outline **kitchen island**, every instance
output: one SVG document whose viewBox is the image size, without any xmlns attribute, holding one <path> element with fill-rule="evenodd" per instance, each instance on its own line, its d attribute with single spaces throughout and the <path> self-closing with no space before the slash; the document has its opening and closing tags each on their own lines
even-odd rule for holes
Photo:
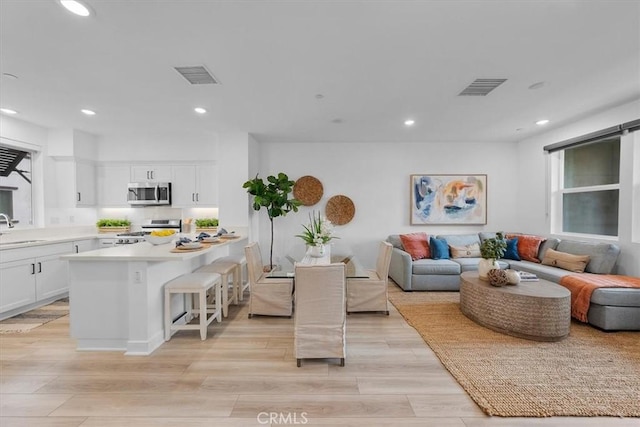
<svg viewBox="0 0 640 427">
<path fill-rule="evenodd" d="M 165 283 L 183 274 L 189 273 L 204 265 L 224 256 L 243 253 L 247 242 L 247 237 L 239 237 L 195 251 L 171 252 L 174 247 L 173 243 L 155 246 L 146 242 L 62 256 L 61 259 L 68 261 L 70 310 L 70 334 L 77 340 L 77 350 L 125 351 L 126 355 L 149 355 L 164 342 L 163 310 L 164 304 L 163 288 Z M 172 318 L 177 319 L 184 316 L 184 301 L 182 295 L 175 295 L 171 304 Z"/>
</svg>

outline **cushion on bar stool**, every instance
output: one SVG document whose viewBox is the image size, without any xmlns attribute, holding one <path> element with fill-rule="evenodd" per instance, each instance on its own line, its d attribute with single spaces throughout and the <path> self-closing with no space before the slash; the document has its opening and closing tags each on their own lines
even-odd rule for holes
<svg viewBox="0 0 640 427">
<path fill-rule="evenodd" d="M 207 326 L 215 319 L 221 322 L 221 275 L 214 273 L 190 273 L 178 277 L 167 282 L 164 287 L 165 293 L 165 311 L 164 315 L 165 325 L 165 341 L 169 341 L 171 337 L 171 331 L 176 330 L 185 330 L 196 329 L 200 330 L 201 339 L 205 341 L 207 332 Z M 177 325 L 173 323 L 171 312 L 171 294 L 176 293 L 193 294 L 195 303 L 195 296 L 197 293 L 199 324 L 195 325 L 190 324 L 182 325 Z M 214 287 L 215 296 L 215 306 L 208 306 L 206 302 L 206 293 Z M 192 309 L 188 309 L 188 314 L 189 318 L 193 316 Z M 207 314 L 212 314 L 208 318 Z"/>
<path fill-rule="evenodd" d="M 222 309 L 223 317 L 228 317 L 228 307 L 230 303 L 238 304 L 234 290 L 236 280 L 239 280 L 236 269 L 237 265 L 236 263 L 216 260 L 211 263 L 198 268 L 194 273 L 218 273 L 221 277 L 222 301 Z M 233 278 L 231 297 L 229 297 L 229 287 L 228 278 L 230 274 Z"/>
<path fill-rule="evenodd" d="M 243 301 L 244 293 L 250 286 L 250 284 L 244 272 L 247 262 L 245 254 L 236 254 L 219 258 L 217 261 L 232 262 L 237 264 L 237 271 L 239 280 L 234 280 L 234 289 L 236 301 Z"/>
</svg>

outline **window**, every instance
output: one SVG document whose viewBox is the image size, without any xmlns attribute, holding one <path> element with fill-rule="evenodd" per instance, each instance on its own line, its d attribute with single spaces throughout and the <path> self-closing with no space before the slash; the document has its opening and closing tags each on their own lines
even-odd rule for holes
<svg viewBox="0 0 640 427">
<path fill-rule="evenodd" d="M 559 203 L 561 214 L 561 232 L 608 236 L 618 236 L 619 187 L 620 165 L 620 136 L 614 136 L 559 151 L 561 172 L 559 178 Z"/>
<path fill-rule="evenodd" d="M 0 145 L 0 212 L 5 214 L 17 225 L 29 225 L 33 224 L 32 202 L 32 159 L 31 152 L 25 151 L 6 145 Z M 0 217 L 0 224 L 4 226 L 5 220 Z"/>
</svg>

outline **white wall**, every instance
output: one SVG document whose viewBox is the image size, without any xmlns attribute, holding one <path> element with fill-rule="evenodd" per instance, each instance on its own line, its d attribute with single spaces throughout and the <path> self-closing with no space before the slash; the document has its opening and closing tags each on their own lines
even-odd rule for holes
<svg viewBox="0 0 640 427">
<path fill-rule="evenodd" d="M 324 196 L 316 206 L 302 207 L 300 211 L 275 220 L 274 258 L 283 256 L 297 245 L 303 245 L 302 240 L 294 236 L 302 231 L 301 225 L 308 223 L 308 213 L 313 210 L 323 211 L 329 198 L 341 194 L 351 198 L 357 210 L 351 223 L 336 227 L 336 233 L 341 239 L 337 244 L 350 246 L 365 266 L 374 267 L 378 242 L 390 234 L 423 231 L 429 234 L 470 233 L 485 230 L 517 230 L 520 224 L 516 213 L 517 181 L 519 166 L 515 160 L 517 156 L 517 144 L 499 143 L 388 143 L 261 143 L 260 177 L 285 172 L 293 181 L 305 175 L 311 175 L 323 182 Z M 410 174 L 488 174 L 488 221 L 486 226 L 411 226 L 409 220 Z M 269 244 L 269 231 L 267 213 L 260 210 L 260 243 L 266 262 Z"/>
<path fill-rule="evenodd" d="M 37 147 L 41 147 L 45 145 L 47 140 L 47 128 L 39 126 L 17 119 L 0 114 L 0 137 L 31 144 Z"/>
<path fill-rule="evenodd" d="M 542 150 L 544 146 L 613 126 L 640 118 L 640 100 L 632 102 L 591 116 L 531 138 L 519 142 L 516 162 L 520 165 L 517 177 L 518 182 L 517 215 L 520 220 L 520 229 L 525 232 L 546 235 L 551 235 L 551 224 L 548 215 L 548 187 L 545 155 Z M 639 155 L 640 139 L 638 135 L 623 138 L 621 149 L 621 186 L 619 237 L 616 242 L 621 248 L 621 255 L 618 261 L 618 274 L 640 276 L 640 241 L 632 238 L 633 233 L 634 209 L 636 213 L 640 212 L 640 199 L 633 195 L 633 188 L 639 186 L 633 180 L 640 169 Z M 596 240 L 586 238 L 583 240 Z"/>
<path fill-rule="evenodd" d="M 246 229 L 249 225 L 249 215 L 247 209 L 247 195 L 241 185 L 248 179 L 249 171 L 249 135 L 245 133 L 229 133 L 220 135 L 219 148 L 223 156 L 218 162 L 218 181 L 220 225 L 226 229 L 242 227 Z"/>
</svg>

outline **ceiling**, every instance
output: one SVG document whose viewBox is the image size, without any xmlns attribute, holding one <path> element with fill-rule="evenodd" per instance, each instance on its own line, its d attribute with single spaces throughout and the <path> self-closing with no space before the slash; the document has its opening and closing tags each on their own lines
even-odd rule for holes
<svg viewBox="0 0 640 427">
<path fill-rule="evenodd" d="M 125 139 L 132 143 L 205 141 L 222 132 L 250 132 L 259 141 L 310 142 L 375 142 L 516 141 L 607 108 L 640 98 L 640 1 L 623 0 L 587 1 L 455 1 L 322 1 L 86 0 L 95 13 L 86 19 L 68 13 L 54 0 L 0 0 L 0 71 L 19 78 L 0 77 L 0 106 L 20 112 L 14 117 L 51 128 L 75 128 L 106 138 Z M 204 64 L 219 81 L 220 85 L 191 85 L 172 67 Z M 456 95 L 477 78 L 503 78 L 508 80 L 485 97 Z M 551 121 L 544 130 L 533 123 L 544 117 Z M 81 114 L 82 107 L 97 111 L 93 118 Z M 198 105 L 209 111 L 201 116 L 192 111 Z M 417 122 L 410 128 L 402 123 L 409 117 Z M 546 82 L 540 89 L 528 89 L 536 82 Z"/>
</svg>

